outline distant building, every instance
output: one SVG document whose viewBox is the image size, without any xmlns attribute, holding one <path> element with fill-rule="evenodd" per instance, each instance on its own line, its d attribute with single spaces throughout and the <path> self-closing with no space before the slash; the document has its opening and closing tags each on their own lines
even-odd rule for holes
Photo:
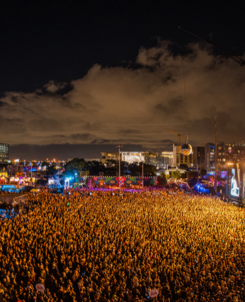
<svg viewBox="0 0 245 302">
<path fill-rule="evenodd" d="M 198 168 L 197 167 L 201 169 L 203 168 L 204 169 L 206 168 L 205 161 L 205 147 L 193 147 L 193 164 L 194 168 Z"/>
<path fill-rule="evenodd" d="M 219 143 L 217 146 L 217 159 L 218 169 L 222 169 L 223 167 L 225 170 L 227 159 L 227 154 L 232 153 L 233 153 L 235 144 L 231 144 L 229 143 L 225 144 L 223 143 Z M 215 155 L 216 149 L 215 151 L 215 146 L 213 143 L 209 143 L 205 145 L 205 165 L 207 170 L 214 170 L 215 168 Z"/>
<path fill-rule="evenodd" d="M 103 165 L 104 163 L 105 165 L 106 161 L 111 160 L 119 161 L 119 153 L 117 152 L 101 152 L 101 161 Z M 122 156 L 122 152 L 121 151 L 120 157 Z"/>
<path fill-rule="evenodd" d="M 23 173 L 25 165 L 24 167 L 24 163 L 16 162 L 12 161 L 14 162 L 9 165 L 8 166 L 8 171 L 10 175 L 15 175 L 17 173 Z"/>
<path fill-rule="evenodd" d="M 165 167 L 172 166 L 173 164 L 173 152 L 169 151 L 162 151 L 160 155 L 158 161 L 159 165 L 163 165 Z"/>
<path fill-rule="evenodd" d="M 178 166 L 179 168 L 180 164 L 185 164 L 189 167 L 193 167 L 193 154 L 187 155 L 183 155 L 181 152 L 181 146 L 173 144 L 173 165 L 174 167 Z"/>
<path fill-rule="evenodd" d="M 127 151 L 127 152 L 122 151 L 121 154 L 122 161 L 124 161 L 130 164 L 134 163 L 138 163 L 146 161 L 145 160 L 145 152 L 131 152 Z"/>
<path fill-rule="evenodd" d="M 154 152 L 144 152 L 145 154 L 145 161 L 144 161 L 145 163 L 150 165 L 157 166 L 158 164 L 158 153 Z"/>
<path fill-rule="evenodd" d="M 126 151 L 121 151 L 120 154 L 120 159 L 123 161 L 127 162 L 128 164 L 145 162 L 143 163 L 149 164 L 155 166 L 158 164 L 158 153 L 154 152 L 150 152 Z M 104 164 L 109 160 L 113 160 L 118 161 L 119 157 L 118 152 L 102 152 L 101 155 L 101 160 L 102 164 Z"/>
<path fill-rule="evenodd" d="M 228 149 L 230 144 L 218 144 L 217 149 L 218 147 L 217 156 L 217 161 L 219 169 L 221 168 L 225 168 L 226 162 L 226 154 L 227 154 L 229 149 Z"/>
<path fill-rule="evenodd" d="M 239 163 L 240 162 L 245 160 L 245 142 L 240 142 L 242 143 L 219 143 L 217 146 L 217 162 L 218 170 L 226 170 L 227 168 L 227 162 Z M 215 145 L 211 143 L 209 143 L 205 145 L 205 165 L 207 170 L 214 170 L 215 168 Z"/>
<path fill-rule="evenodd" d="M 215 145 L 212 143 L 207 143 L 205 146 L 205 166 L 207 170 L 210 170 L 215 169 Z"/>
<path fill-rule="evenodd" d="M 243 142 L 240 143 L 226 144 L 226 162 L 230 162 L 237 163 L 244 162 L 245 158 L 245 143 Z"/>
<path fill-rule="evenodd" d="M 6 161 L 9 159 L 9 146 L 8 144 L 0 143 L 0 160 L 1 162 Z"/>
</svg>

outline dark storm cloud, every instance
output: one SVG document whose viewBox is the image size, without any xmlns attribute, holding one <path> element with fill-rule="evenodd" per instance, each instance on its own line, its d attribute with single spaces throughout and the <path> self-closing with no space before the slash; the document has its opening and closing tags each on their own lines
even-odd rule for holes
<svg viewBox="0 0 245 302">
<path fill-rule="evenodd" d="M 12 96 L 12 101 L 15 103 L 17 103 L 19 98 L 16 96 Z"/>
<path fill-rule="evenodd" d="M 111 142 L 111 140 L 101 139 L 96 139 L 92 141 L 91 140 L 91 144 L 101 144 L 99 145 L 110 144 Z"/>
<path fill-rule="evenodd" d="M 130 129 L 127 129 L 119 131 L 119 134 L 137 134 L 141 132 L 138 130 Z"/>
<path fill-rule="evenodd" d="M 217 114 L 219 139 L 226 141 L 243 140 L 245 125 L 244 117 L 245 107 L 244 97 L 245 93 L 245 78 L 244 69 L 230 59 L 213 55 L 209 48 L 205 48 L 193 43 L 187 46 L 187 51 L 183 56 L 172 53 L 170 42 L 161 42 L 158 46 L 147 49 L 141 47 L 136 61 L 138 68 L 126 67 L 102 67 L 97 64 L 91 67 L 86 76 L 68 83 L 49 82 L 44 87 L 31 93 L 8 91 L 0 100 L 0 112 L 2 132 L 1 140 L 11 144 L 32 144 L 36 145 L 59 144 L 100 144 L 104 146 L 108 144 L 137 144 L 148 150 L 169 147 L 173 142 L 177 142 L 177 136 L 163 130 L 164 128 L 189 136 L 189 141 L 203 144 L 213 140 L 213 119 Z"/>
<path fill-rule="evenodd" d="M 57 98 L 60 103 L 62 107 L 66 107 L 70 109 L 79 110 L 84 110 L 82 111 L 86 110 L 86 105 L 85 107 L 83 103 L 76 102 L 78 103 L 74 103 L 70 100 L 65 97 L 61 98 L 57 97 L 59 98 Z"/>
<path fill-rule="evenodd" d="M 164 150 L 169 151 L 169 150 L 172 151 L 173 149 L 173 144 L 176 144 L 178 142 L 177 135 L 175 141 L 174 139 L 172 140 L 168 139 L 164 139 L 160 141 L 161 144 L 157 146 L 154 147 L 156 152 L 160 152 Z"/>
<path fill-rule="evenodd" d="M 161 140 L 161 143 L 172 144 L 175 142 L 173 140 L 165 139 L 166 140 Z"/>
<path fill-rule="evenodd" d="M 219 120 L 219 126 L 220 124 L 221 128 L 226 130 L 227 127 L 232 119 L 232 117 L 230 113 L 226 112 L 218 112 L 217 117 L 218 122 Z"/>
<path fill-rule="evenodd" d="M 14 132 L 16 138 L 21 137 L 23 133 L 26 133 L 26 126 L 23 120 L 17 117 L 15 118 L 9 118 L 1 117 L 0 122 L 0 126 L 1 130 L 5 135 L 5 137 L 8 137 L 8 135 L 12 136 Z"/>
<path fill-rule="evenodd" d="M 74 141 L 83 142 L 87 142 L 87 141 L 91 142 L 91 139 L 92 141 L 95 137 L 95 136 L 89 133 L 82 133 L 78 134 L 75 134 L 71 135 L 71 137 Z"/>
<path fill-rule="evenodd" d="M 43 132 L 50 132 L 50 129 L 55 130 L 61 131 L 65 129 L 64 128 L 61 121 L 56 120 L 51 118 L 41 117 L 43 118 L 38 118 L 34 119 L 34 118 L 30 120 L 28 125 L 31 129 L 32 127 L 32 131 Z"/>
<path fill-rule="evenodd" d="M 166 102 L 162 102 L 156 105 L 155 108 L 157 111 L 158 112 L 160 111 L 161 115 L 163 113 L 168 115 L 171 114 L 175 114 L 176 112 L 181 110 L 182 112 L 184 105 L 184 100 L 179 97 L 180 98 L 175 98 Z"/>
</svg>

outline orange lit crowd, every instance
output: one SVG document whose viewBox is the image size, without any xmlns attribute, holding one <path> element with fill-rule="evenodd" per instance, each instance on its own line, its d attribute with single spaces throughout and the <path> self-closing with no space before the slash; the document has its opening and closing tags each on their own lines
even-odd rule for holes
<svg viewBox="0 0 245 302">
<path fill-rule="evenodd" d="M 192 196 L 179 192 L 175 194 L 168 190 L 163 190 L 157 195 L 146 193 L 126 193 L 122 196 L 109 193 L 94 193 L 90 196 L 87 192 L 71 191 L 64 196 L 43 192 L 29 196 L 28 213 L 19 215 L 13 219 L 3 219 L 0 223 L 0 301 L 82 301 L 89 302 L 100 301 L 109 302 L 170 301 L 245 301 L 244 283 L 245 279 L 245 210 L 212 198 L 203 196 Z M 152 299 L 149 292 L 153 289 L 158 289 L 158 296 Z M 36 284 L 42 284 L 45 288 L 44 292 L 36 291 Z"/>
</svg>

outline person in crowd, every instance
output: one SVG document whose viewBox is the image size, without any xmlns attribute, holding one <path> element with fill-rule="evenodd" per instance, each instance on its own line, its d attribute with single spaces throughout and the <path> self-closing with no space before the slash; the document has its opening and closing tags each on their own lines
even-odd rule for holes
<svg viewBox="0 0 245 302">
<path fill-rule="evenodd" d="M 63 195 L 52 194 L 44 191 L 37 194 L 28 196 L 28 213 L 0 220 L 0 301 L 67 301 L 106 302 L 175 301 L 245 301 L 244 277 L 245 271 L 245 213 L 243 209 L 210 197 L 189 195 L 176 191 L 174 195 L 171 190 L 160 190 L 158 196 L 148 192 L 116 194 L 112 196 L 110 192 L 95 192 L 91 195 L 84 191 L 70 190 Z M 151 299 L 151 292 L 155 288 L 158 292 L 157 297 Z M 42 284 L 44 291 L 37 290 L 36 284 Z"/>
</svg>

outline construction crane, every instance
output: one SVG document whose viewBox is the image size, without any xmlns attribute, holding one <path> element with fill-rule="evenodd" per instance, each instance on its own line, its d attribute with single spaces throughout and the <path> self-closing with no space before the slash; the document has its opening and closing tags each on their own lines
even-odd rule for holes
<svg viewBox="0 0 245 302">
<path fill-rule="evenodd" d="M 166 131 L 170 133 L 174 134 L 178 136 L 178 143 L 180 147 L 181 145 L 181 137 L 185 137 L 184 136 L 176 132 L 166 129 L 163 129 Z"/>
</svg>

